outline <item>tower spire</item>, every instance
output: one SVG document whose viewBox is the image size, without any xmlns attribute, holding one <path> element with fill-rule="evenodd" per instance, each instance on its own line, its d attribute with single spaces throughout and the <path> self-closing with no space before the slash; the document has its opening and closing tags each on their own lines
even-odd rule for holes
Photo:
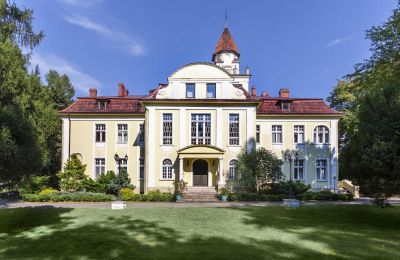
<svg viewBox="0 0 400 260">
<path fill-rule="evenodd" d="M 229 27 L 227 25 L 227 9 L 225 9 L 225 21 L 224 28 L 225 28 Z"/>
</svg>

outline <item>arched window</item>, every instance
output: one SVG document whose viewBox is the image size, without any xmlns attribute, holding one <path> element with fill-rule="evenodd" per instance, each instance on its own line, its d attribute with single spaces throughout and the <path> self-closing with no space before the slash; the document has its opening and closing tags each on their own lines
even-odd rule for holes
<svg viewBox="0 0 400 260">
<path fill-rule="evenodd" d="M 237 165 L 238 161 L 234 159 L 229 162 L 228 177 L 228 179 L 231 180 L 235 178 L 237 176 L 238 170 L 238 169 Z"/>
<path fill-rule="evenodd" d="M 325 126 L 317 126 L 314 130 L 314 143 L 319 144 L 328 144 L 329 142 L 329 129 Z"/>
<path fill-rule="evenodd" d="M 169 159 L 164 159 L 162 163 L 162 179 L 172 179 L 172 161 Z"/>
</svg>

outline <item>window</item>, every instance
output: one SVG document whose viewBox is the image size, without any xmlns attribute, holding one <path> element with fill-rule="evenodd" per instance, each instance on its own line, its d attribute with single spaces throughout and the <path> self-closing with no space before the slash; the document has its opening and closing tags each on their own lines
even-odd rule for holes
<svg viewBox="0 0 400 260">
<path fill-rule="evenodd" d="M 98 101 L 98 109 L 101 110 L 106 110 L 107 108 L 107 102 L 105 101 Z"/>
<path fill-rule="evenodd" d="M 214 83 L 208 83 L 207 86 L 207 98 L 216 98 L 216 84 Z"/>
<path fill-rule="evenodd" d="M 304 160 L 302 159 L 297 159 L 299 160 L 294 160 L 294 180 L 304 180 Z"/>
<path fill-rule="evenodd" d="M 228 174 L 228 178 L 229 180 L 233 180 L 237 175 L 238 171 L 237 162 L 239 161 L 235 160 L 231 160 L 229 163 Z"/>
<path fill-rule="evenodd" d="M 105 159 L 103 158 L 95 158 L 95 177 L 96 179 L 101 176 L 99 175 L 105 174 Z"/>
<path fill-rule="evenodd" d="M 128 141 L 128 125 L 126 124 L 119 124 L 117 125 L 118 131 L 118 143 L 127 143 Z"/>
<path fill-rule="evenodd" d="M 326 181 L 327 179 L 327 160 L 325 159 L 320 159 L 316 160 L 316 180 L 319 181 Z"/>
<path fill-rule="evenodd" d="M 314 130 L 314 143 L 319 144 L 328 144 L 329 142 L 329 131 L 327 127 L 325 126 L 317 126 Z"/>
<path fill-rule="evenodd" d="M 294 128 L 294 143 L 298 144 L 300 143 L 304 143 L 304 126 L 300 125 L 295 125 Z"/>
<path fill-rule="evenodd" d="M 256 125 L 256 143 L 259 144 L 260 142 L 260 125 Z"/>
<path fill-rule="evenodd" d="M 239 114 L 229 114 L 229 145 L 239 145 Z"/>
<path fill-rule="evenodd" d="M 172 161 L 169 159 L 164 159 L 162 163 L 162 179 L 172 179 Z"/>
<path fill-rule="evenodd" d="M 105 124 L 97 124 L 95 125 L 96 129 L 96 137 L 95 135 L 96 142 L 105 142 L 106 140 L 106 128 Z"/>
<path fill-rule="evenodd" d="M 191 143 L 192 145 L 199 144 L 210 144 L 211 142 L 211 115 L 209 114 L 192 114 L 191 117 Z"/>
<path fill-rule="evenodd" d="M 139 142 L 142 143 L 144 142 L 145 137 L 145 133 L 144 124 L 140 124 L 139 127 Z"/>
<path fill-rule="evenodd" d="M 171 113 L 164 113 L 163 116 L 163 145 L 172 145 L 172 138 L 173 130 L 172 125 L 173 127 L 173 123 L 172 121 L 173 117 Z"/>
<path fill-rule="evenodd" d="M 282 126 L 280 125 L 273 125 L 272 128 L 272 143 L 275 144 L 281 144 L 282 142 Z"/>
<path fill-rule="evenodd" d="M 285 111 L 290 111 L 290 103 L 286 101 L 283 101 L 282 104 L 282 110 Z"/>
<path fill-rule="evenodd" d="M 187 83 L 186 86 L 186 98 L 195 98 L 195 84 L 193 83 Z"/>
<path fill-rule="evenodd" d="M 142 180 L 144 179 L 144 158 L 139 158 L 139 179 Z"/>
</svg>

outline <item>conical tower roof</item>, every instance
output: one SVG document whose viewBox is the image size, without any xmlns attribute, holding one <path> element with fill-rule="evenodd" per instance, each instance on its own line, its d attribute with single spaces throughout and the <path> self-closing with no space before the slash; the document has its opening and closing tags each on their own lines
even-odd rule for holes
<svg viewBox="0 0 400 260">
<path fill-rule="evenodd" d="M 223 52 L 233 52 L 237 55 L 240 56 L 237 45 L 236 44 L 227 27 L 225 27 L 223 32 L 216 46 L 215 50 L 213 54 L 212 60 L 214 61 L 215 55 L 220 53 Z"/>
</svg>

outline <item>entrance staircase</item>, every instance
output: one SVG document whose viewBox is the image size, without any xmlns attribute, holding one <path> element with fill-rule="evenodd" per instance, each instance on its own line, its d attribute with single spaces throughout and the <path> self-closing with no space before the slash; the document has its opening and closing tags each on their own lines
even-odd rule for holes
<svg viewBox="0 0 400 260">
<path fill-rule="evenodd" d="M 183 194 L 181 202 L 218 202 L 217 193 L 215 187 L 202 187 L 198 186 L 200 187 L 188 187 L 186 191 Z"/>
</svg>

